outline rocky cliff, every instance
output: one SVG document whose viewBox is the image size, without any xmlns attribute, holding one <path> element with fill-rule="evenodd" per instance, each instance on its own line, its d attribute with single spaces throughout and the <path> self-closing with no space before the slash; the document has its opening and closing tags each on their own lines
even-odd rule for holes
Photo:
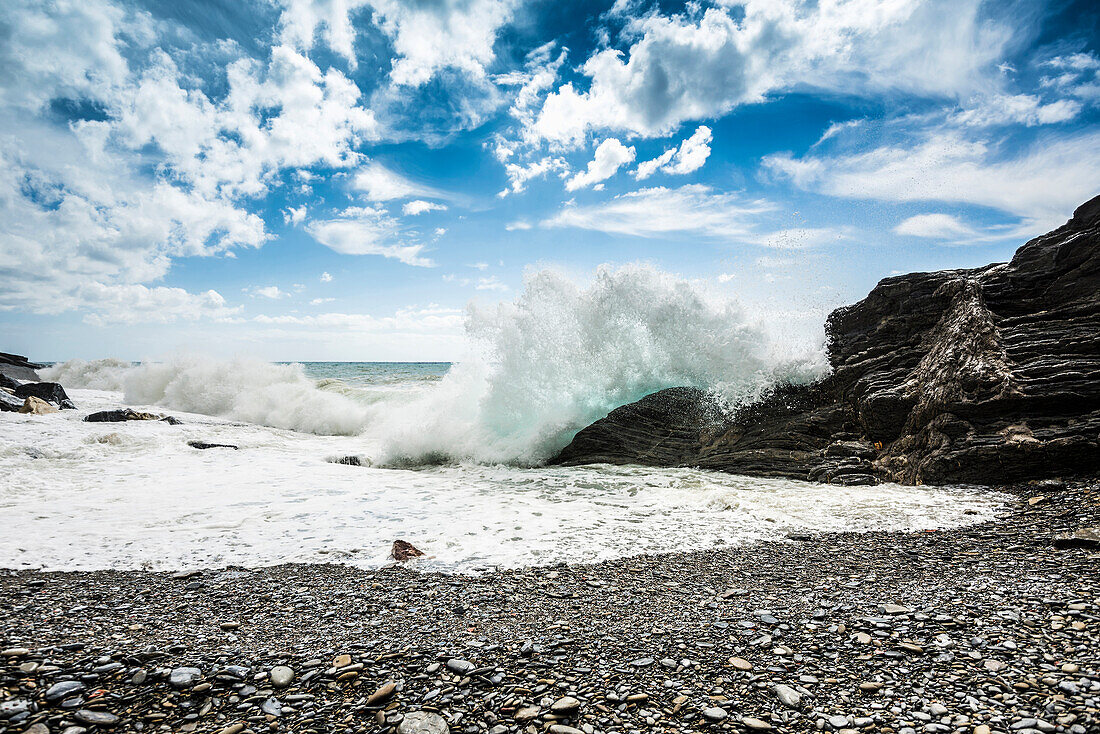
<svg viewBox="0 0 1100 734">
<path fill-rule="evenodd" d="M 692 466 L 738 473 L 853 484 L 893 481 L 904 483 L 999 483 L 1038 478 L 1096 474 L 1100 469 L 1100 200 L 1099 196 L 1077 209 L 1069 223 L 1022 246 L 1010 262 L 976 269 L 913 274 L 883 279 L 862 302 L 833 311 L 827 322 L 831 376 L 811 386 L 783 386 L 767 398 L 728 415 L 701 391 L 681 387 L 664 390 L 617 410 L 578 433 L 553 463 L 634 463 L 664 466 Z"/>
</svg>

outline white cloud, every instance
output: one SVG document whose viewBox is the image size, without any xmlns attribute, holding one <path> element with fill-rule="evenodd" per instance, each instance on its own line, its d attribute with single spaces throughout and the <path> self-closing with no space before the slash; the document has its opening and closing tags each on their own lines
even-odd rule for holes
<svg viewBox="0 0 1100 734">
<path fill-rule="evenodd" d="M 978 99 L 972 107 L 962 110 L 954 116 L 958 123 L 970 126 L 987 126 L 1021 124 L 1028 127 L 1065 122 L 1076 118 L 1083 108 L 1081 103 L 1071 99 L 1062 99 L 1043 104 L 1037 95 L 1019 94 L 1017 95 L 995 95 Z"/>
<path fill-rule="evenodd" d="M 428 258 L 422 256 L 423 244 L 408 244 L 401 242 L 401 234 L 397 220 L 387 214 L 384 209 L 371 207 L 350 207 L 332 219 L 312 222 L 306 229 L 318 242 L 341 254 L 354 255 L 377 255 L 398 260 L 412 266 L 431 267 L 435 264 Z"/>
<path fill-rule="evenodd" d="M 447 206 L 439 203 L 422 200 L 414 200 L 404 204 L 402 211 L 407 216 L 413 216 L 432 211 L 443 211 L 447 210 Z"/>
<path fill-rule="evenodd" d="M 415 182 L 374 161 L 367 163 L 355 173 L 352 184 L 355 189 L 362 191 L 369 200 L 379 202 L 415 197 L 442 198 L 441 192 Z"/>
<path fill-rule="evenodd" d="M 389 36 L 397 56 L 392 62 L 391 79 L 397 85 L 421 85 L 428 81 L 441 69 L 454 68 L 474 77 L 485 76 L 485 67 L 494 59 L 494 45 L 498 30 L 510 20 L 516 3 L 511 0 L 438 0 L 431 2 L 411 2 L 407 0 L 370 0 L 376 24 Z"/>
<path fill-rule="evenodd" d="M 786 153 L 765 157 L 764 168 L 790 180 L 801 188 L 833 196 L 894 202 L 942 202 L 978 205 L 995 208 L 1026 221 L 1026 232 L 1037 232 L 1064 221 L 1075 207 L 1100 191 L 1100 131 L 1090 130 L 1068 133 L 1046 133 L 1023 149 L 1006 151 L 994 141 L 966 137 L 960 130 L 938 128 L 919 134 L 916 140 L 890 144 L 856 153 L 794 157 Z"/>
<path fill-rule="evenodd" d="M 647 178 L 660 170 L 670 174 L 684 174 L 692 172 L 702 167 L 710 154 L 711 150 L 709 145 L 713 138 L 711 129 L 706 126 L 699 126 L 692 136 L 682 141 L 679 148 L 672 148 L 665 151 L 656 158 L 640 163 L 634 173 L 635 179 L 640 180 Z"/>
<path fill-rule="evenodd" d="M 315 298 L 310 301 L 310 305 L 314 306 L 335 301 L 335 298 L 329 297 L 322 298 Z"/>
<path fill-rule="evenodd" d="M 297 208 L 289 207 L 283 211 L 284 224 L 290 224 L 297 225 L 302 223 L 305 219 L 307 213 L 307 209 L 304 205 Z"/>
<path fill-rule="evenodd" d="M 545 227 L 577 228 L 644 237 L 654 237 L 676 233 L 691 233 L 713 237 L 743 240 L 753 235 L 759 217 L 775 208 L 765 200 L 745 201 L 735 194 L 713 192 L 709 187 L 693 184 L 673 189 L 661 187 L 643 189 L 617 196 L 603 203 L 587 206 L 567 206 L 554 216 L 542 222 Z"/>
<path fill-rule="evenodd" d="M 359 88 L 336 69 L 323 70 L 291 46 L 274 46 L 264 61 L 247 58 L 235 44 L 194 45 L 185 53 L 175 51 L 178 27 L 140 11 L 101 0 L 42 3 L 14 1 L 0 5 L 0 26 L 17 29 L 0 44 L 0 130 L 0 246 L 6 257 L 0 276 L 0 307 L 52 313 L 73 308 L 98 308 L 85 300 L 95 287 L 124 288 L 140 285 L 167 298 L 168 292 L 144 285 L 166 276 L 175 258 L 185 256 L 233 256 L 234 248 L 261 246 L 269 237 L 260 218 L 249 211 L 257 198 L 281 183 L 280 171 L 318 166 L 341 168 L 358 163 L 357 145 L 378 135 L 373 113 L 361 106 Z M 225 70 L 219 98 L 208 96 L 178 64 L 200 57 Z M 49 105 L 61 101 L 75 105 L 74 121 L 59 125 Z M 298 210 L 285 212 L 292 223 Z"/>
<path fill-rule="evenodd" d="M 148 287 L 138 284 L 109 286 L 97 283 L 82 285 L 81 301 L 97 304 L 84 318 L 85 322 L 93 325 L 149 323 L 170 323 L 178 320 L 223 319 L 232 317 L 241 311 L 241 307 L 229 307 L 223 297 L 217 291 L 211 290 L 195 294 L 180 288 L 166 287 Z"/>
<path fill-rule="evenodd" d="M 478 291 L 498 291 L 502 292 L 510 290 L 508 286 L 504 283 L 496 276 L 480 277 L 475 287 Z"/>
<path fill-rule="evenodd" d="M 528 182 L 533 179 L 539 178 L 552 172 L 556 172 L 563 177 L 569 174 L 569 167 L 566 161 L 559 157 L 551 157 L 547 156 L 526 165 L 511 163 L 505 165 L 506 174 L 509 180 L 509 186 L 498 193 L 498 197 L 504 197 L 510 194 L 516 194 L 524 191 Z"/>
<path fill-rule="evenodd" d="M 647 137 L 667 134 L 685 121 L 719 116 L 740 105 L 763 102 L 768 96 L 792 89 L 809 87 L 852 94 L 878 95 L 889 90 L 943 98 L 965 98 L 994 86 L 1001 76 L 996 69 L 1015 34 L 1014 18 L 989 13 L 979 0 L 932 0 L 922 3 L 908 2 L 872 3 L 859 0 L 813 3 L 796 0 L 744 0 L 732 11 L 718 7 L 668 17 L 652 11 L 628 21 L 623 37 L 633 41 L 625 52 L 610 47 L 593 54 L 580 69 L 589 80 L 586 91 L 566 83 L 546 97 L 532 133 L 558 145 L 580 145 L 590 130 L 620 131 Z"/>
<path fill-rule="evenodd" d="M 931 213 L 912 216 L 904 220 L 892 230 L 897 234 L 924 238 L 945 239 L 974 236 L 974 230 L 951 215 L 940 213 Z"/>
<path fill-rule="evenodd" d="M 633 146 L 628 148 L 615 138 L 608 138 L 598 145 L 595 151 L 593 160 L 589 162 L 586 170 L 578 173 L 568 180 L 565 185 L 566 190 L 572 191 L 606 180 L 615 174 L 620 167 L 633 161 L 635 157 L 635 150 Z"/>
<path fill-rule="evenodd" d="M 275 285 L 270 286 L 256 287 L 249 289 L 250 294 L 254 297 L 261 297 L 273 300 L 289 297 L 290 294 L 281 290 Z"/>
<path fill-rule="evenodd" d="M 506 224 L 505 227 L 506 231 L 523 231 L 532 229 L 533 225 L 529 222 L 520 220 Z"/>
<path fill-rule="evenodd" d="M 321 274 L 319 278 L 321 282 L 327 283 L 333 281 L 333 276 L 326 271 Z"/>
<path fill-rule="evenodd" d="M 355 32 L 349 13 L 364 5 L 364 0 L 282 0 L 284 8 L 279 20 L 281 41 L 304 51 L 310 51 L 320 37 L 329 48 L 344 58 L 353 69 L 356 65 L 354 48 Z"/>
</svg>

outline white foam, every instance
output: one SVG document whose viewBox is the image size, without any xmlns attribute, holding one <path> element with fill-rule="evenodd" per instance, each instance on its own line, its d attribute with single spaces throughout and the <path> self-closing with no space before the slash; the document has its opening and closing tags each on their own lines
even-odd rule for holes
<svg viewBox="0 0 1100 734">
<path fill-rule="evenodd" d="M 331 464 L 325 458 L 355 452 L 364 443 L 362 437 L 324 437 L 182 413 L 183 425 L 149 422 L 102 424 L 80 422 L 83 414 L 116 404 L 118 393 L 74 389 L 70 393 L 81 409 L 42 416 L 0 413 L 0 567 L 40 567 L 60 569 L 205 567 L 336 561 L 367 567 L 384 563 L 393 539 L 406 538 L 432 556 L 417 567 L 466 571 L 487 565 L 510 566 L 598 560 L 686 547 L 705 548 L 779 537 L 792 530 L 851 531 L 949 528 L 988 519 L 1000 504 L 998 495 L 961 489 L 893 486 L 845 488 L 782 480 L 747 478 L 686 469 L 664 470 L 639 467 L 523 468 L 499 465 L 455 464 L 414 471 L 364 468 Z M 187 440 L 239 444 L 240 450 L 189 448 Z"/>
</svg>

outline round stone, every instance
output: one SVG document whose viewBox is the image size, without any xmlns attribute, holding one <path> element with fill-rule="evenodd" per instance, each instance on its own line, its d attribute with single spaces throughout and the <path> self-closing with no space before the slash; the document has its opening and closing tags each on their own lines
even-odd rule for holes
<svg viewBox="0 0 1100 734">
<path fill-rule="evenodd" d="M 77 711 L 73 716 L 81 723 L 100 726 L 114 726 L 119 720 L 117 716 L 108 712 L 83 709 Z"/>
<path fill-rule="evenodd" d="M 275 666 L 270 672 L 270 680 L 272 685 L 279 688 L 286 687 L 294 680 L 295 674 L 294 670 L 287 666 Z"/>
<path fill-rule="evenodd" d="M 570 715 L 579 710 L 581 703 L 578 699 L 568 696 L 560 698 L 551 705 L 551 711 L 556 714 L 563 715 Z"/>
<path fill-rule="evenodd" d="M 406 714 L 397 729 L 398 734 L 448 734 L 448 723 L 438 714 L 426 711 L 416 711 Z"/>
<path fill-rule="evenodd" d="M 718 722 L 727 718 L 728 714 L 725 709 L 718 707 L 711 707 L 703 710 L 702 712 L 702 716 L 709 721 Z"/>
</svg>

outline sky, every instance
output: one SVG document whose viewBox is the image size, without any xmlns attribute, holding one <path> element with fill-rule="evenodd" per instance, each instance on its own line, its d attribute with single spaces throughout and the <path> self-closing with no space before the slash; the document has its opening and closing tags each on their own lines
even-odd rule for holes
<svg viewBox="0 0 1100 734">
<path fill-rule="evenodd" d="M 549 268 L 582 285 L 603 269 L 642 263 L 778 319 L 854 302 L 889 274 L 1004 262 L 1021 243 L 1066 221 L 1076 206 L 1100 193 L 1100 10 L 1090 2 L 942 0 L 717 0 L 706 2 L 455 0 L 232 0 L 213 1 L 8 0 L 0 5 L 0 348 L 44 360 L 109 357 L 142 360 L 182 349 L 277 360 L 449 360 L 461 358 L 467 308 L 515 300 L 535 272 Z"/>
</svg>

